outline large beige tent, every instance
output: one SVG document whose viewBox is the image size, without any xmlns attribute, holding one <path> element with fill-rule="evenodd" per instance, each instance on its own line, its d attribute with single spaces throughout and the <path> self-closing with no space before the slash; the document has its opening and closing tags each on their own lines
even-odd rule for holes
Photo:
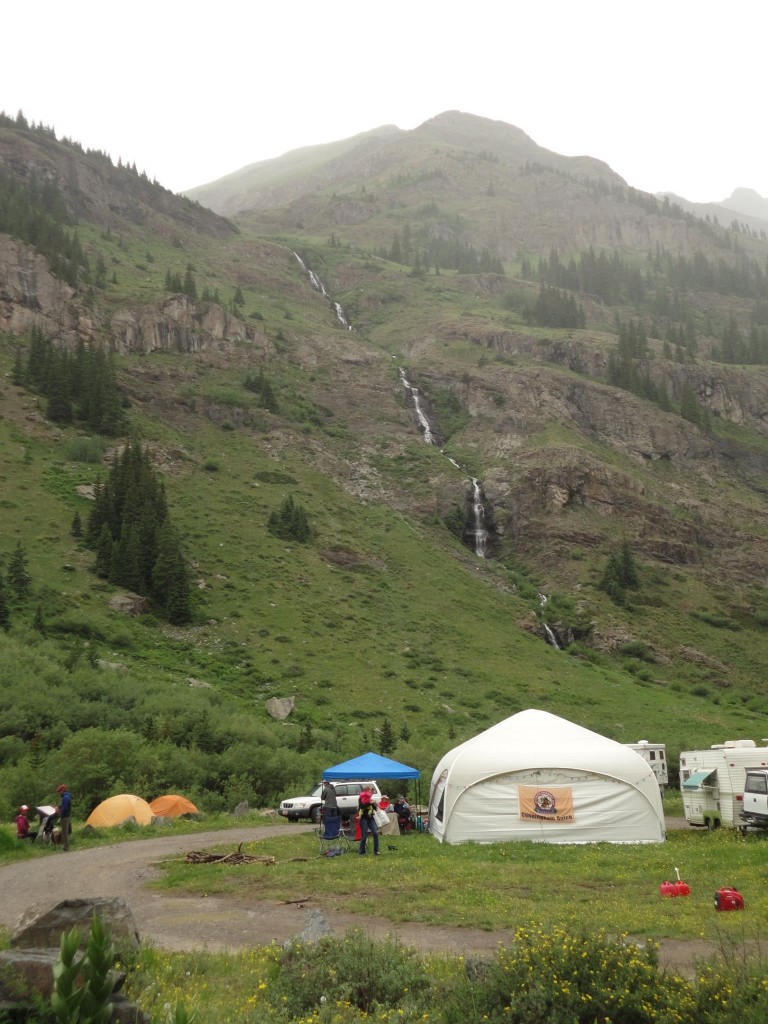
<svg viewBox="0 0 768 1024">
<path fill-rule="evenodd" d="M 153 813 L 148 803 L 140 797 L 129 794 L 121 794 L 107 799 L 98 805 L 91 813 L 85 824 L 98 828 L 117 825 L 132 817 L 139 825 L 151 825 Z"/>
<path fill-rule="evenodd" d="M 437 765 L 431 781 L 429 815 L 431 833 L 440 841 L 452 844 L 468 841 L 489 842 L 524 840 L 566 844 L 591 842 L 634 843 L 662 842 L 665 838 L 663 810 L 658 784 L 651 768 L 641 755 L 617 742 L 544 711 L 531 709 L 516 714 L 448 752 Z"/>
<path fill-rule="evenodd" d="M 199 814 L 198 810 L 196 806 L 186 798 L 182 796 L 174 794 L 167 794 L 158 797 L 151 801 L 149 805 L 153 814 L 158 817 L 179 817 L 186 814 Z"/>
</svg>

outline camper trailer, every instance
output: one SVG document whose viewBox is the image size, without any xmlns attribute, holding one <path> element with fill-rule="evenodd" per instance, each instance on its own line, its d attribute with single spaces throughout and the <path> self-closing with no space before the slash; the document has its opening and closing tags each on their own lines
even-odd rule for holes
<svg viewBox="0 0 768 1024">
<path fill-rule="evenodd" d="M 653 743 L 643 739 L 633 743 L 623 744 L 641 755 L 651 767 L 662 794 L 669 781 L 668 775 L 665 743 Z"/>
<path fill-rule="evenodd" d="M 682 793 L 685 817 L 690 824 L 715 829 L 721 826 L 736 828 L 744 827 L 742 815 L 746 773 L 748 769 L 768 768 L 768 746 L 758 747 L 752 739 L 728 740 L 704 750 L 680 752 L 680 787 Z"/>
</svg>

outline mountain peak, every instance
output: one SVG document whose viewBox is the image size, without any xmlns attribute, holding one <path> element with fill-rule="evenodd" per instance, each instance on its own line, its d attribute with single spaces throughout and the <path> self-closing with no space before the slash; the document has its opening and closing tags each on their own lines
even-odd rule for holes
<svg viewBox="0 0 768 1024">
<path fill-rule="evenodd" d="M 768 198 L 761 197 L 758 192 L 752 188 L 738 187 L 732 193 L 730 197 L 723 200 L 720 204 L 728 209 L 747 216 L 758 218 L 764 221 L 768 221 Z"/>
</svg>

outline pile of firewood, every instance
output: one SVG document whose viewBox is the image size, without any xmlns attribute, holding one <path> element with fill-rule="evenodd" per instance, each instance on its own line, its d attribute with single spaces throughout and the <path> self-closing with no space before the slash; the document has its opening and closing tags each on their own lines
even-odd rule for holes
<svg viewBox="0 0 768 1024">
<path fill-rule="evenodd" d="M 205 863 L 228 864 L 236 865 L 250 863 L 262 863 L 270 866 L 276 864 L 275 856 L 255 855 L 242 852 L 243 843 L 240 843 L 236 851 L 226 854 L 213 854 L 200 851 L 192 851 L 187 853 L 184 858 L 186 863 Z"/>
</svg>

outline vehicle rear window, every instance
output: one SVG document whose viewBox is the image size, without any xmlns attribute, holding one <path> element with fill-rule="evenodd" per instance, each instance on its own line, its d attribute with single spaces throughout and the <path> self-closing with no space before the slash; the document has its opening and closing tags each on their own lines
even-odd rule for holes
<svg viewBox="0 0 768 1024">
<path fill-rule="evenodd" d="M 768 793 L 768 777 L 761 774 L 759 775 L 748 775 L 746 779 L 745 792 L 763 794 Z"/>
</svg>

